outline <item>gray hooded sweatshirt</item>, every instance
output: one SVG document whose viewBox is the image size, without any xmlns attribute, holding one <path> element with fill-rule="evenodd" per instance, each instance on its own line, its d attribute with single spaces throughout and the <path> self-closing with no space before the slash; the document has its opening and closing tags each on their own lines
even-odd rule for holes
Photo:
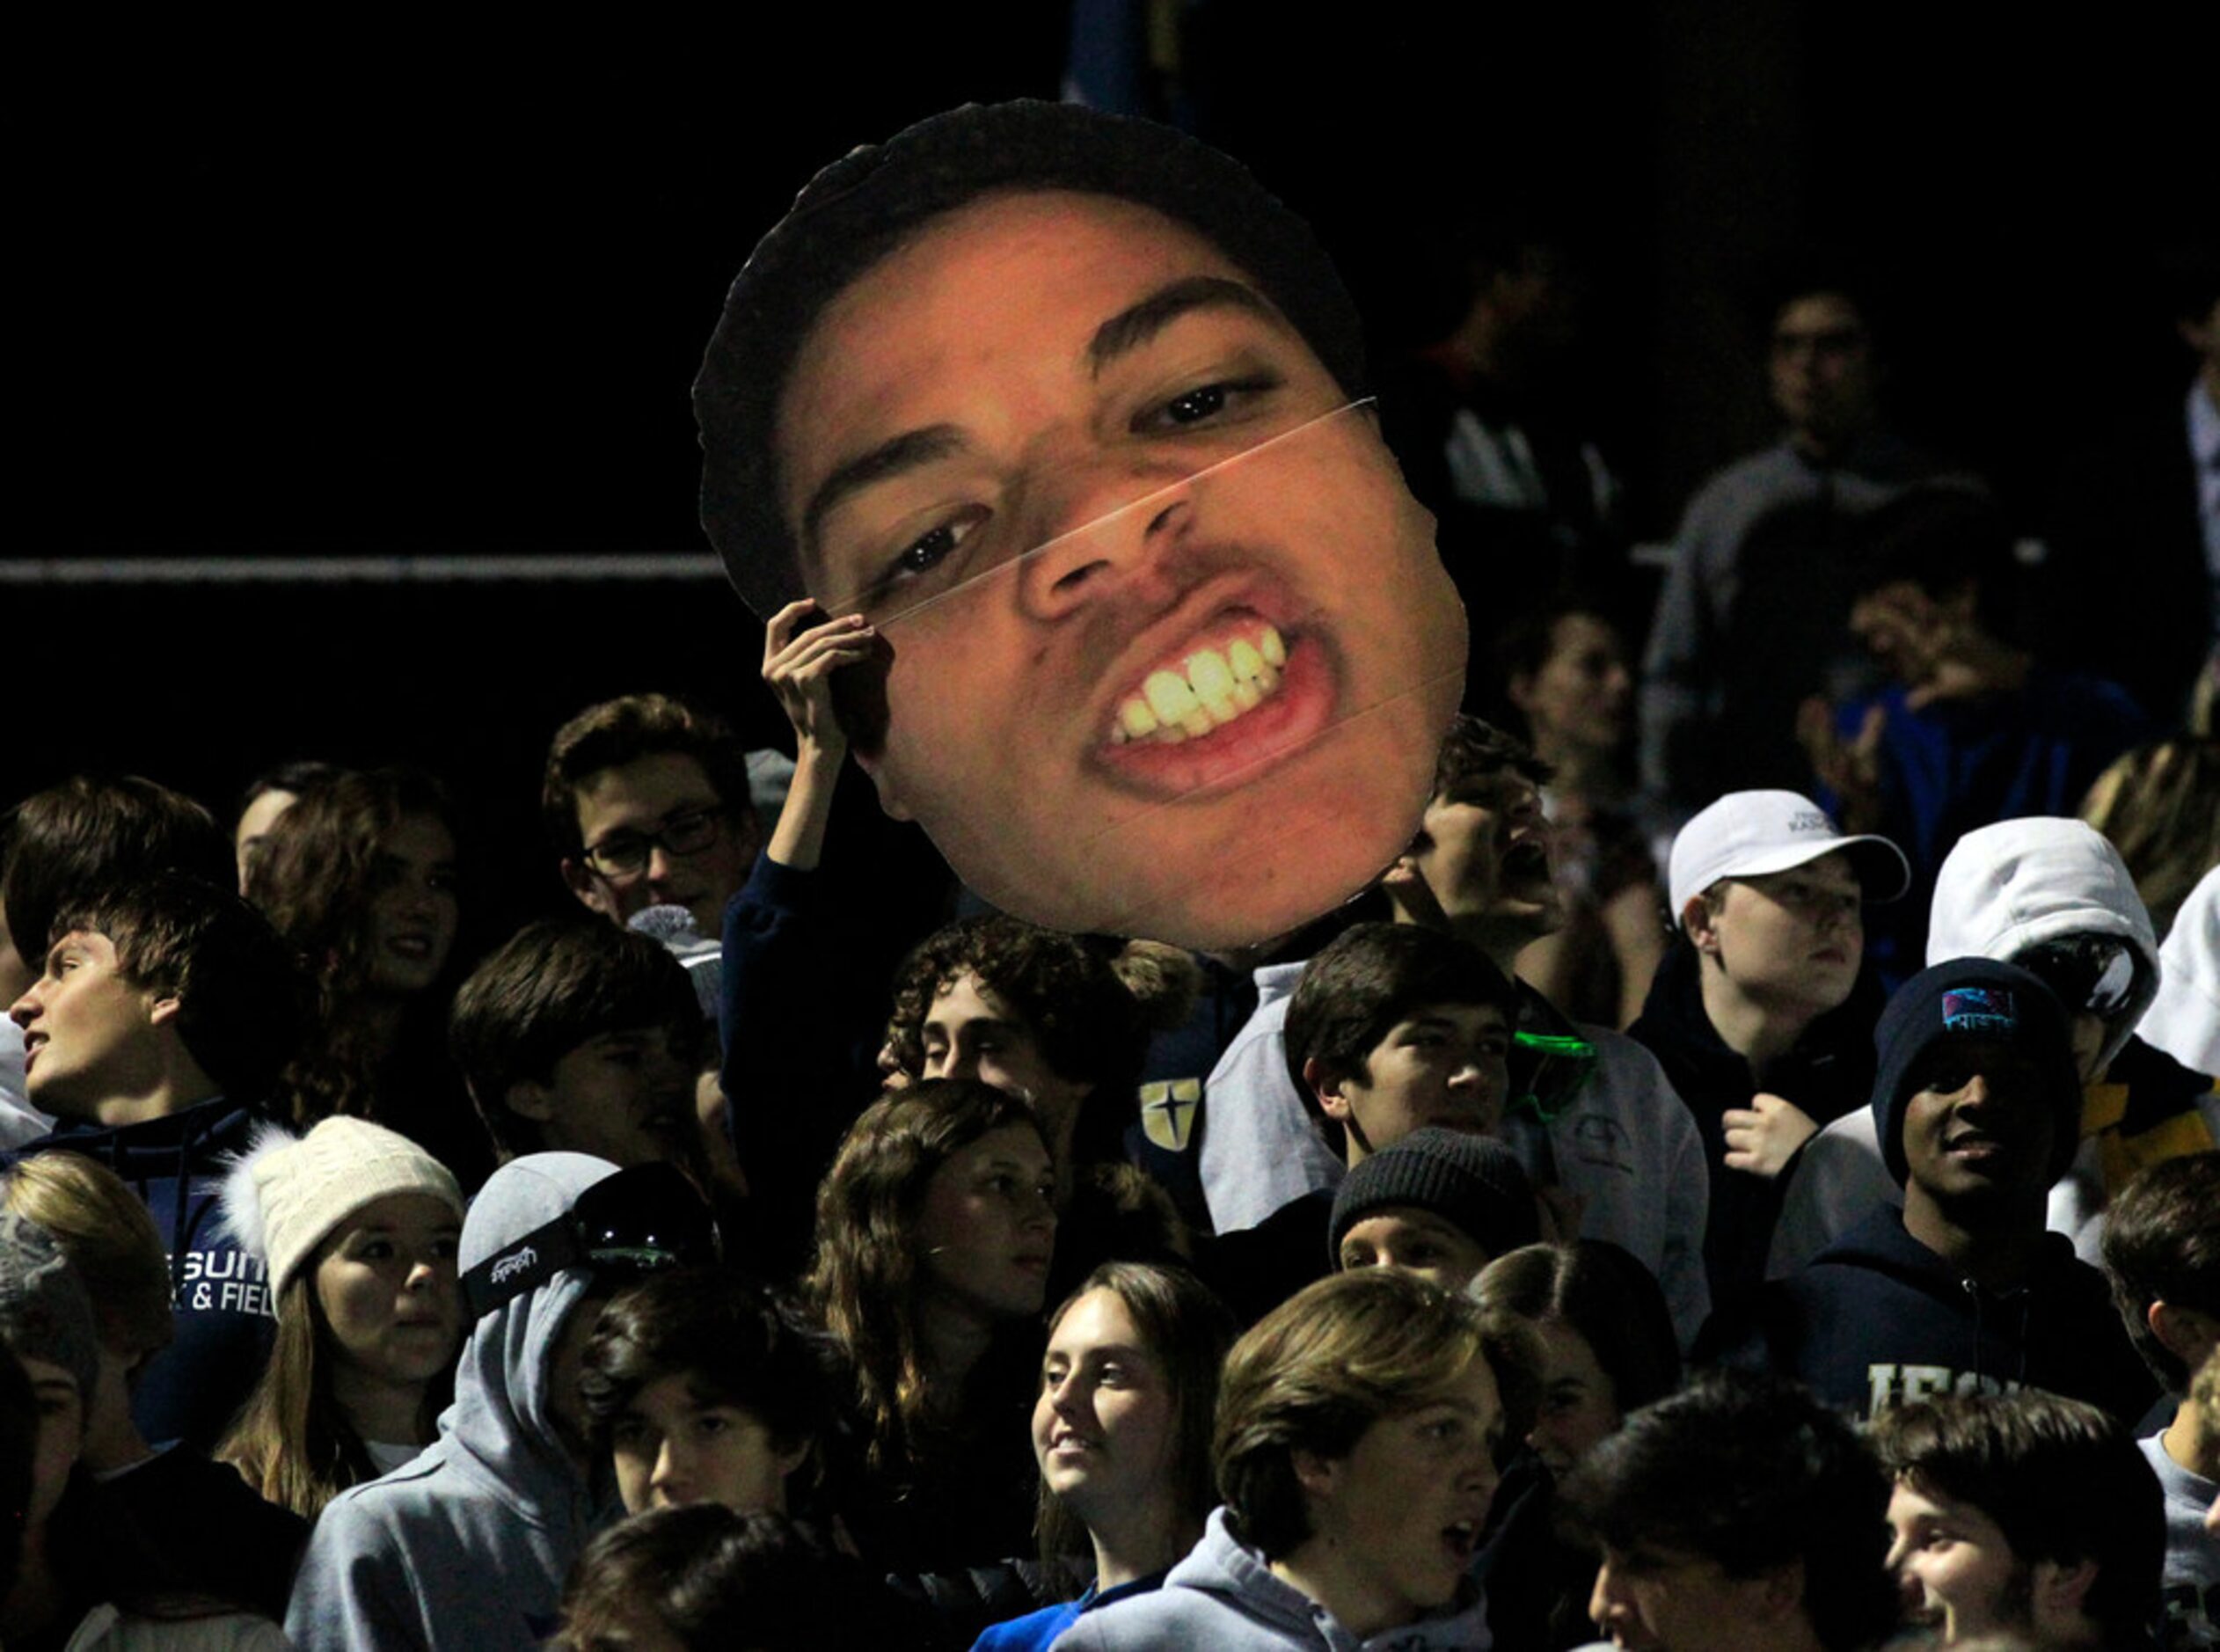
<svg viewBox="0 0 2220 1652">
<path fill-rule="evenodd" d="M 439 1438 L 406 1466 L 337 1496 L 320 1515 L 298 1574 L 285 1626 L 289 1641 L 305 1652 L 342 1648 L 453 1648 L 456 1652 L 534 1652 L 556 1629 L 561 1584 L 572 1562 L 607 1512 L 554 1429 L 550 1363 L 566 1323 L 591 1290 L 590 1274 L 571 1268 L 478 1319 L 463 1349 L 453 1403 L 439 1420 Z M 471 1207 L 461 1236 L 459 1263 L 463 1273 L 563 1213 L 583 1190 L 615 1173 L 616 1166 L 584 1154 L 544 1153 L 515 1159 L 490 1178 Z"/>
<path fill-rule="evenodd" d="M 2136 1000 L 2112 1030 L 2098 1065 L 2102 1071 L 2117 1057 L 2158 990 L 2161 966 L 2153 927 L 2120 854 L 2103 836 L 2080 821 L 2050 817 L 2007 820 L 1963 835 L 1939 868 L 1931 913 L 1926 962 L 1930 966 L 1964 956 L 2008 961 L 2028 947 L 2079 932 L 2112 936 L 2129 944 L 2144 961 Z M 1901 1208 L 1904 1195 L 1882 1162 L 1871 1108 L 1859 1108 L 1829 1124 L 1806 1145 L 1785 1196 L 1768 1268 L 1769 1278 L 1786 1277 L 1806 1265 L 1882 1202 Z M 2101 1229 L 2102 1191 L 2092 1144 L 2085 1142 L 2077 1163 L 2051 1191 L 2048 1226 L 2072 1238 L 2083 1259 L 2093 1261 Z"/>
<path fill-rule="evenodd" d="M 1484 1652 L 1493 1646 L 1484 1603 L 1467 1583 L 1464 1601 L 1450 1612 L 1358 1637 L 1321 1606 L 1273 1573 L 1263 1555 L 1241 1545 L 1226 1528 L 1223 1508 L 1211 1513 L 1203 1539 L 1168 1575 L 1162 1588 L 1083 1614 L 1054 1645 L 1053 1652 L 1143 1652 L 1149 1648 L 1194 1648 L 1224 1652 Z"/>
</svg>

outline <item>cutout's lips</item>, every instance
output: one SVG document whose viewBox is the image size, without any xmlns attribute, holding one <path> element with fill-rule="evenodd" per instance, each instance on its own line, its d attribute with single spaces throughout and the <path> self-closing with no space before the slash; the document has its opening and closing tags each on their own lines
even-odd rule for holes
<svg viewBox="0 0 2220 1652">
<path fill-rule="evenodd" d="M 1277 627 L 1252 614 L 1235 612 L 1188 641 L 1185 651 L 1159 663 L 1120 702 L 1117 722 L 1109 735 L 1114 745 L 1141 739 L 1172 745 L 1207 736 L 1217 728 L 1250 714 L 1279 688 L 1287 659 L 1287 640 Z"/>
<path fill-rule="evenodd" d="M 1278 579 L 1257 571 L 1209 581 L 1128 647 L 1112 679 L 1118 687 L 1098 701 L 1091 724 L 1100 733 L 1085 759 L 1087 766 L 1115 785 L 1151 800 L 1171 801 L 1204 789 L 1250 783 L 1289 755 L 1312 742 L 1340 716 L 1342 689 L 1340 657 L 1326 631 L 1309 628 L 1294 596 Z M 1223 717 L 1205 713 L 1172 740 L 1126 720 L 1131 701 L 1143 701 L 1161 729 L 1157 706 L 1187 716 L 1189 708 L 1162 678 L 1176 674 L 1182 693 L 1201 686 L 1223 705 Z M 1284 662 L 1273 666 L 1267 648 L 1275 636 Z M 1230 657 L 1245 647 L 1256 650 L 1256 662 Z M 1241 689 L 1245 680 L 1258 689 L 1252 704 Z"/>
</svg>

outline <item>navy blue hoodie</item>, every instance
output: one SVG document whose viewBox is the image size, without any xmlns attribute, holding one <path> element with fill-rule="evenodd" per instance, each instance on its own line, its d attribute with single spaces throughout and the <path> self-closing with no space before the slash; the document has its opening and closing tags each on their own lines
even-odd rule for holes
<svg viewBox="0 0 2220 1652">
<path fill-rule="evenodd" d="M 5 1163 L 55 1149 L 83 1154 L 113 1170 L 145 1203 L 165 1244 L 171 1271 L 177 1334 L 169 1347 L 152 1357 L 138 1378 L 132 1407 L 138 1429 L 152 1444 L 181 1440 L 198 1451 L 211 1451 L 256 1384 L 267 1361 L 275 1329 L 266 1265 L 233 1241 L 220 1220 L 219 1197 L 230 1153 L 244 1151 L 259 1113 L 252 1107 L 215 1097 L 159 1118 L 113 1129 L 75 1122 L 25 1145 Z"/>
<path fill-rule="evenodd" d="M 1773 1366 L 1804 1381 L 1825 1401 L 1862 1417 L 1941 1393 L 2007 1393 L 2032 1386 L 2097 1405 L 2131 1428 L 2158 1396 L 2158 1388 L 2130 1344 L 2100 1273 L 2078 1259 L 2064 1236 L 2047 1232 L 2034 1275 L 2024 1288 L 1993 1292 L 1966 1278 L 1907 1232 L 1900 1210 L 1884 1207 L 1872 1212 L 1796 1276 L 1769 1288 L 1764 1312 L 1764 1336 Z"/>
</svg>

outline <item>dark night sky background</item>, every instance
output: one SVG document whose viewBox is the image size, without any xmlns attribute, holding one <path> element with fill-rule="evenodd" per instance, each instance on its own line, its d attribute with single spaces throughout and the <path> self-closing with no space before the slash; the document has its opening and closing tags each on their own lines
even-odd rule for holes
<svg viewBox="0 0 2220 1652">
<path fill-rule="evenodd" d="M 259 25 L 50 21 L 23 32 L 17 60 L 18 498 L 29 501 L 5 558 L 695 551 L 696 449 L 686 391 L 727 281 L 810 171 L 849 146 L 960 100 L 1056 93 L 1065 48 L 1060 7 L 875 8 L 736 8 L 726 23 L 469 24 L 366 12 Z M 2215 247 L 2213 38 L 2134 6 L 2072 13 L 2070 29 L 1943 6 L 1676 4 L 1349 8 L 1340 27 L 1289 30 L 1280 6 L 1217 3 L 1194 10 L 1187 69 L 1206 136 L 1246 161 L 1319 227 L 1384 336 L 1407 333 L 1427 312 L 1420 248 L 1454 211 L 1520 204 L 1558 219 L 1587 246 L 1599 281 L 1578 394 L 1632 486 L 1638 530 L 1661 537 L 1704 473 L 1770 435 L 1745 305 L 1755 271 L 1805 245 L 1844 249 L 1879 267 L 1898 308 L 1897 414 L 1917 435 L 1988 471 L 2032 531 L 2050 466 L 2115 407 L 2178 395 L 2187 373 L 2157 278 L 2164 254 Z M 761 633 L 721 586 L 120 589 L 17 583 L 1 587 L 22 669 L 7 797 L 90 766 L 150 772 L 223 807 L 252 771 L 290 756 L 423 761 L 462 792 L 491 933 L 555 893 L 529 815 L 545 735 L 594 697 L 657 684 L 724 705 L 766 743 L 782 732 L 756 681 Z"/>
</svg>

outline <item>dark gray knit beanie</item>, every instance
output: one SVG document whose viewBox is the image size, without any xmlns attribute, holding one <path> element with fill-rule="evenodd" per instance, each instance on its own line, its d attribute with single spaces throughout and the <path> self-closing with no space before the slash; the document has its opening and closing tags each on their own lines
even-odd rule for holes
<svg viewBox="0 0 2220 1652">
<path fill-rule="evenodd" d="M 1534 1188 L 1522 1164 L 1510 1148 L 1490 1137 L 1431 1127 L 1415 1131 L 1358 1163 L 1343 1180 L 1331 1213 L 1329 1254 L 1338 1268 L 1340 1240 L 1354 1225 L 1382 1210 L 1405 1206 L 1434 1213 L 1474 1239 L 1493 1258 L 1539 1240 Z"/>
</svg>

